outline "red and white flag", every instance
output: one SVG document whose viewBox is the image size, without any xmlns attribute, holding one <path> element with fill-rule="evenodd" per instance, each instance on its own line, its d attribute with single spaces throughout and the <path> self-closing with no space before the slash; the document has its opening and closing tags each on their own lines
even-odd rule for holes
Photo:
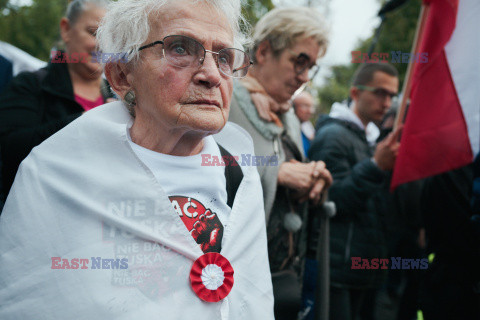
<svg viewBox="0 0 480 320">
<path fill-rule="evenodd" d="M 472 162 L 480 147 L 480 0 L 424 0 L 424 3 L 430 6 L 423 33 L 420 37 L 419 52 L 428 52 L 428 62 L 415 64 L 412 82 L 411 101 L 402 135 L 401 143 L 392 178 L 392 189 L 400 184 L 434 175 L 464 166 Z"/>
</svg>

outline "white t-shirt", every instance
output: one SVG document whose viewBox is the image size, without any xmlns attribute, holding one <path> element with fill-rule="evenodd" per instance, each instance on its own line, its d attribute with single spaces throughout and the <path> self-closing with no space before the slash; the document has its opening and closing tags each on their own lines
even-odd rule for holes
<svg viewBox="0 0 480 320">
<path fill-rule="evenodd" d="M 204 252 L 219 252 L 221 248 L 221 243 L 224 228 L 227 224 L 231 209 L 227 204 L 226 180 L 225 175 L 225 166 L 202 166 L 202 154 L 207 154 L 221 158 L 220 150 L 213 137 L 207 136 L 204 140 L 204 147 L 199 154 L 191 156 L 175 156 L 156 152 L 135 144 L 132 140 L 128 131 L 128 140 L 134 152 L 139 158 L 152 172 L 157 180 L 168 196 L 175 210 L 179 215 L 187 228 Z"/>
</svg>

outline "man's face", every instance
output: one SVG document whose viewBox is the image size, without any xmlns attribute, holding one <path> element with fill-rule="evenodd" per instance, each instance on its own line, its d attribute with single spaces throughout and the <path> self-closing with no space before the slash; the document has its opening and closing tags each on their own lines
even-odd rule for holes
<svg viewBox="0 0 480 320">
<path fill-rule="evenodd" d="M 291 48 L 284 49 L 278 56 L 275 56 L 270 48 L 265 52 L 263 61 L 259 62 L 258 71 L 255 76 L 270 96 L 279 103 L 283 103 L 287 102 L 301 85 L 309 80 L 308 75 L 308 67 L 302 73 L 297 74 L 294 67 L 295 59 L 302 53 L 308 57 L 313 65 L 316 61 L 320 50 L 318 43 L 312 38 L 299 39 Z"/>
<path fill-rule="evenodd" d="M 392 106 L 392 98 L 388 95 L 377 93 L 384 93 L 397 94 L 398 90 L 399 82 L 397 77 L 389 75 L 380 71 L 375 71 L 372 81 L 364 86 L 378 89 L 375 91 L 364 90 L 353 87 L 351 89 L 351 96 L 355 104 L 354 111 L 363 123 L 367 124 L 370 122 L 380 123 L 388 109 Z"/>
<path fill-rule="evenodd" d="M 295 111 L 295 113 L 299 119 L 302 123 L 307 121 L 311 118 L 315 111 L 314 102 L 313 98 L 310 94 L 306 92 L 302 92 L 294 99 Z"/>
<path fill-rule="evenodd" d="M 127 80 L 131 85 L 136 95 L 135 119 L 134 126 L 142 126 L 146 125 L 152 128 L 159 128 L 168 134 L 176 133 L 198 135 L 205 135 L 215 133 L 221 130 L 227 122 L 233 86 L 233 79 L 220 72 L 211 53 L 207 53 L 202 65 L 182 68 L 174 66 L 164 58 L 161 44 L 142 50 L 138 64 L 127 76 Z M 169 35 L 183 35 L 196 39 L 208 50 L 217 52 L 224 48 L 233 47 L 233 34 L 230 26 L 225 16 L 219 13 L 209 5 L 199 2 L 195 5 L 183 2 L 165 6 L 160 15 L 151 20 L 151 32 L 145 44 L 160 40 Z"/>
</svg>

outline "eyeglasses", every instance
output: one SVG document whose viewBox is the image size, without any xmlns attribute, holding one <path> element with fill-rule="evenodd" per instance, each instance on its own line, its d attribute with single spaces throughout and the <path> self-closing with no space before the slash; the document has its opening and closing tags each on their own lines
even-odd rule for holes
<svg viewBox="0 0 480 320">
<path fill-rule="evenodd" d="M 394 99 L 399 94 L 391 92 L 385 89 L 361 85 L 356 85 L 355 87 L 361 90 L 363 90 L 371 92 L 376 96 L 381 99 L 385 99 L 387 96 L 391 98 L 389 99 Z"/>
<path fill-rule="evenodd" d="M 294 65 L 294 70 L 297 75 L 299 75 L 303 73 L 307 68 L 308 70 L 308 79 L 312 79 L 315 76 L 319 69 L 318 65 L 314 63 L 312 65 L 310 57 L 307 54 L 303 53 L 297 54 L 290 50 L 288 50 L 293 57 L 296 57 L 293 61 Z"/>
<path fill-rule="evenodd" d="M 139 51 L 156 45 L 161 43 L 163 55 L 170 64 L 177 67 L 184 68 L 195 66 L 199 67 L 205 61 L 206 52 L 212 53 L 219 69 L 224 75 L 235 78 L 241 78 L 246 76 L 249 67 L 253 64 L 250 60 L 249 56 L 243 51 L 235 48 L 224 48 L 217 52 L 206 50 L 203 45 L 196 40 L 186 36 L 180 35 L 170 35 L 165 37 L 162 41 L 157 41 L 140 47 Z"/>
</svg>

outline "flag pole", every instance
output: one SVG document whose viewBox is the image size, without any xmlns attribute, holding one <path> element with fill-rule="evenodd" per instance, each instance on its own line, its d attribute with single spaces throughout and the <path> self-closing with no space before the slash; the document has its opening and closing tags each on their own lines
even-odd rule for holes
<svg viewBox="0 0 480 320">
<path fill-rule="evenodd" d="M 411 55 L 403 85 L 402 92 L 402 98 L 399 110 L 398 110 L 395 121 L 394 128 L 395 129 L 404 122 L 407 104 L 410 95 L 411 87 L 411 82 L 413 75 L 413 68 L 416 62 L 415 55 L 417 53 L 421 38 L 428 15 L 430 5 L 423 2 L 422 1 L 422 5 L 417 25 L 414 41 L 412 46 Z"/>
</svg>

